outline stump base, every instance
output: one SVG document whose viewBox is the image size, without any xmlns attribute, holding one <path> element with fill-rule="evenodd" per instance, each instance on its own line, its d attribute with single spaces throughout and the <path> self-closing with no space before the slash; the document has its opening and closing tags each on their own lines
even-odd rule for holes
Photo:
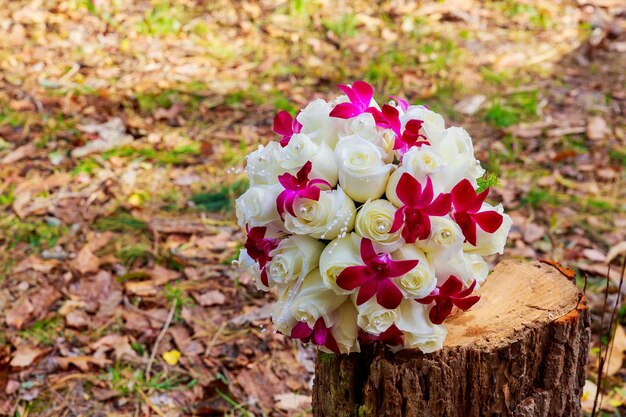
<svg viewBox="0 0 626 417">
<path fill-rule="evenodd" d="M 588 312 L 585 300 L 574 284 L 549 265 L 506 260 L 499 265 L 478 292 L 482 299 L 470 311 L 452 316 L 446 323 L 449 331 L 443 350 L 428 355 L 416 350 L 405 350 L 394 354 L 378 345 L 365 346 L 360 354 L 324 356 L 318 354 L 313 395 L 313 414 L 318 417 L 427 417 L 515 416 L 520 417 L 578 417 L 580 413 L 580 399 L 584 384 L 590 334 Z"/>
</svg>

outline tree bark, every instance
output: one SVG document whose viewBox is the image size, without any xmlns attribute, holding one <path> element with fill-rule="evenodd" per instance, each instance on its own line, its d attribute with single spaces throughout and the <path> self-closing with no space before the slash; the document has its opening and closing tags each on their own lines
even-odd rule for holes
<svg viewBox="0 0 626 417">
<path fill-rule="evenodd" d="M 313 412 L 316 417 L 467 417 L 490 416 L 540 417 L 580 417 L 580 399 L 584 384 L 590 334 L 588 312 L 585 299 L 573 283 L 552 267 L 538 262 L 505 261 L 499 264 L 483 286 L 478 291 L 482 298 L 471 310 L 454 315 L 447 320 L 448 336 L 442 350 L 428 355 L 416 350 L 404 350 L 394 354 L 379 345 L 364 346 L 361 353 L 346 355 L 330 355 L 318 354 L 313 392 Z"/>
</svg>

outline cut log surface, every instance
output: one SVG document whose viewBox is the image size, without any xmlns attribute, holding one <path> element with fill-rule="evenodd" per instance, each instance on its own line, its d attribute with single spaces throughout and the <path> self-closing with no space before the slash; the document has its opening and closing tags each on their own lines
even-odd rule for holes
<svg viewBox="0 0 626 417">
<path fill-rule="evenodd" d="M 504 261 L 498 265 L 478 292 L 482 299 L 471 310 L 454 314 L 445 322 L 449 332 L 443 349 L 435 353 L 425 354 L 416 350 L 404 350 L 394 354 L 381 346 L 373 345 L 364 347 L 361 353 L 335 356 L 318 354 L 313 394 L 313 409 L 315 417 L 423 417 L 475 417 L 479 416 L 554 417 L 580 417 L 580 399 L 584 384 L 590 334 L 588 313 L 584 297 L 573 283 L 551 266 L 536 262 Z"/>
</svg>

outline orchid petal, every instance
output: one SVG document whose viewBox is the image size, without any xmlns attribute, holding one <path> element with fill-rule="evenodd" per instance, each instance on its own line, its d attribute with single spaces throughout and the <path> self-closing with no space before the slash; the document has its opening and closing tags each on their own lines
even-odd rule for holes
<svg viewBox="0 0 626 417">
<path fill-rule="evenodd" d="M 357 116 L 359 113 L 357 108 L 354 104 L 350 103 L 340 103 L 333 108 L 328 116 L 343 119 L 348 119 Z"/>
<path fill-rule="evenodd" d="M 479 193 L 477 193 L 472 202 L 467 208 L 467 212 L 471 213 L 475 213 L 479 211 L 484 201 L 488 195 L 489 193 L 489 188 L 488 188 Z"/>
<path fill-rule="evenodd" d="M 278 180 L 281 185 L 287 190 L 294 190 L 297 179 L 294 176 L 289 173 L 285 173 L 278 176 Z"/>
<path fill-rule="evenodd" d="M 468 211 L 468 207 L 473 204 L 476 197 L 474 188 L 468 179 L 464 179 L 457 184 L 451 191 L 452 197 L 452 202 L 456 211 L 460 212 L 464 212 Z"/>
<path fill-rule="evenodd" d="M 503 216 L 496 211 L 491 210 L 473 214 L 469 215 L 478 225 L 481 229 L 488 233 L 495 233 L 499 229 L 503 222 Z"/>
<path fill-rule="evenodd" d="M 358 80 L 353 83 L 352 89 L 355 93 L 358 98 L 358 100 L 361 104 L 363 106 L 363 110 L 368 107 L 370 103 L 373 96 L 374 91 L 371 85 L 364 81 Z"/>
<path fill-rule="evenodd" d="M 397 308 L 400 304 L 403 298 L 402 293 L 398 288 L 395 283 L 388 279 L 379 282 L 377 292 L 377 297 L 376 299 L 379 305 L 385 308 L 389 309 L 393 309 Z"/>
<path fill-rule="evenodd" d="M 369 280 L 363 284 L 360 288 L 357 297 L 357 305 L 360 305 L 366 302 L 370 299 L 376 294 L 378 287 L 378 282 L 375 280 Z"/>
<path fill-rule="evenodd" d="M 297 175 L 297 179 L 300 183 L 304 183 L 308 180 L 308 176 L 312 169 L 312 162 L 308 160 L 298 172 Z"/>
<path fill-rule="evenodd" d="M 336 354 L 340 354 L 340 350 L 336 340 L 329 328 L 326 339 L 326 343 L 323 345 L 327 348 Z"/>
<path fill-rule="evenodd" d="M 450 194 L 446 193 L 445 194 L 441 194 L 424 210 L 427 215 L 434 216 L 443 216 L 449 213 L 451 208 L 452 198 Z"/>
<path fill-rule="evenodd" d="M 454 297 L 450 297 L 451 302 L 457 307 L 465 311 L 469 309 L 474 305 L 480 300 L 480 296 L 476 295 L 475 296 L 471 296 L 460 298 Z"/>
<path fill-rule="evenodd" d="M 405 204 L 410 207 L 415 207 L 419 201 L 419 197 L 422 192 L 422 188 L 420 183 L 411 175 L 405 172 L 400 178 L 396 187 L 396 192 L 399 199 Z"/>
<path fill-rule="evenodd" d="M 450 275 L 446 281 L 440 288 L 440 295 L 447 296 L 454 295 L 463 289 L 463 284 L 461 280 L 454 275 Z"/>
<path fill-rule="evenodd" d="M 394 233 L 400 229 L 404 224 L 404 222 L 405 214 L 404 216 L 406 206 L 405 206 L 396 210 L 395 215 L 394 213 L 394 218 L 391 229 L 390 228 L 389 233 Z"/>
<path fill-rule="evenodd" d="M 291 333 L 291 338 L 298 339 L 305 339 L 311 336 L 313 329 L 312 329 L 308 326 L 306 322 L 299 322 L 292 328 Z"/>
<path fill-rule="evenodd" d="M 358 287 L 363 285 L 367 282 L 368 278 L 367 267 L 358 265 L 356 266 L 349 266 L 343 269 L 343 270 L 338 276 L 336 280 L 337 285 L 341 288 L 347 290 L 352 290 Z"/>
<path fill-rule="evenodd" d="M 371 240 L 367 238 L 362 238 L 360 245 L 360 254 L 361 258 L 366 264 L 370 264 L 376 259 L 378 255 L 374 248 L 373 244 Z"/>
<path fill-rule="evenodd" d="M 426 184 L 423 188 L 421 194 L 417 200 L 417 204 L 415 205 L 421 208 L 425 207 L 431 203 L 434 197 L 433 186 L 431 178 L 428 175 L 426 178 Z"/>
<path fill-rule="evenodd" d="M 273 123 L 273 128 L 274 132 L 283 136 L 292 135 L 293 133 L 293 119 L 291 115 L 286 111 L 281 111 L 276 114 Z"/>
<path fill-rule="evenodd" d="M 336 86 L 347 96 L 351 103 L 355 103 L 357 101 L 357 97 L 354 92 L 352 88 L 348 85 L 339 84 L 341 85 Z"/>
<path fill-rule="evenodd" d="M 314 186 L 310 186 L 298 192 L 299 197 L 308 199 L 318 201 L 321 192 L 320 188 Z"/>
<path fill-rule="evenodd" d="M 434 305 L 431 309 L 429 313 L 429 317 L 432 323 L 438 325 L 442 324 L 445 320 L 451 313 L 453 306 L 452 302 L 448 300 L 442 300 L 442 302 Z"/>
<path fill-rule="evenodd" d="M 392 278 L 399 277 L 407 273 L 413 269 L 419 264 L 419 260 L 392 260 L 390 263 L 390 270 L 389 277 Z"/>
</svg>

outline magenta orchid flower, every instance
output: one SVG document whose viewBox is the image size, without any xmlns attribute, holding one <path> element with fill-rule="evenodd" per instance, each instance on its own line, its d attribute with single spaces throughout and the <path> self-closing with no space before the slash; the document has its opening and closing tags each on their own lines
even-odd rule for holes
<svg viewBox="0 0 626 417">
<path fill-rule="evenodd" d="M 461 229 L 466 240 L 471 244 L 476 246 L 477 238 L 477 226 L 488 233 L 493 233 L 498 230 L 503 221 L 503 216 L 495 210 L 480 211 L 483 203 L 489 192 L 489 188 L 480 193 L 477 193 L 469 180 L 465 179 L 455 186 L 451 191 L 453 208 L 452 217 Z"/>
<path fill-rule="evenodd" d="M 349 98 L 350 102 L 341 103 L 336 105 L 332 110 L 329 115 L 336 118 L 347 119 L 355 117 L 365 112 L 370 108 L 370 104 L 373 97 L 373 89 L 371 85 L 363 81 L 355 81 L 351 87 L 347 85 L 338 85 L 338 88 Z"/>
<path fill-rule="evenodd" d="M 407 243 L 413 243 L 417 240 L 423 240 L 429 237 L 431 230 L 430 216 L 444 216 L 450 212 L 451 204 L 451 196 L 447 193 L 440 194 L 433 200 L 434 195 L 432 181 L 428 176 L 424 188 L 414 177 L 407 173 L 403 173 L 397 185 L 396 191 L 398 198 L 405 204 L 395 212 L 393 225 L 388 233 L 393 233 L 402 228 L 402 236 Z"/>
<path fill-rule="evenodd" d="M 397 328 L 395 324 L 392 324 L 389 328 L 377 336 L 367 333 L 359 329 L 359 340 L 365 343 L 379 341 L 386 345 L 395 346 L 404 346 L 403 332 Z"/>
<path fill-rule="evenodd" d="M 331 330 L 331 327 L 327 327 L 323 318 L 321 316 L 315 323 L 312 329 L 306 322 L 298 322 L 292 329 L 290 337 L 294 339 L 299 339 L 305 342 L 309 342 L 319 346 L 324 346 L 333 352 L 339 354 L 340 350 Z"/>
<path fill-rule="evenodd" d="M 455 276 L 451 275 L 443 285 L 434 289 L 430 295 L 425 298 L 414 300 L 422 304 L 431 304 L 434 300 L 434 304 L 429 313 L 429 317 L 431 322 L 438 325 L 443 323 L 446 318 L 450 315 L 454 306 L 466 311 L 479 301 L 480 296 L 475 295 L 471 295 L 476 285 L 475 279 L 469 288 L 463 289 L 463 284 L 461 280 Z"/>
<path fill-rule="evenodd" d="M 248 254 L 254 261 L 258 263 L 261 270 L 261 276 L 260 278 L 263 285 L 268 286 L 268 280 L 266 268 L 267 264 L 271 261 L 270 252 L 278 246 L 280 239 L 265 238 L 267 227 L 254 227 L 249 230 L 246 226 L 247 232 L 247 239 L 244 246 Z"/>
<path fill-rule="evenodd" d="M 401 292 L 391 279 L 404 275 L 417 266 L 420 260 L 392 260 L 388 253 L 378 254 L 375 250 L 372 241 L 366 238 L 362 238 L 360 246 L 361 259 L 366 264 L 346 267 L 338 276 L 336 282 L 340 288 L 351 291 L 358 287 L 357 305 L 361 305 L 376 295 L 377 302 L 384 308 L 395 309 L 401 302 L 403 297 Z"/>
<path fill-rule="evenodd" d="M 281 146 L 284 147 L 288 144 L 294 134 L 300 133 L 302 127 L 301 123 L 297 121 L 297 114 L 295 119 L 289 113 L 285 111 L 281 111 L 276 114 L 274 119 L 273 126 L 273 131 L 282 136 L 282 138 L 280 141 Z"/>
<path fill-rule="evenodd" d="M 331 185 L 326 181 L 321 179 L 315 179 L 309 180 L 308 176 L 312 168 L 312 162 L 308 160 L 298 172 L 296 176 L 286 173 L 278 176 L 279 183 L 285 188 L 278 196 L 276 200 L 277 212 L 284 221 L 284 212 L 286 211 L 290 214 L 295 217 L 296 215 L 293 207 L 294 203 L 297 198 L 305 198 L 318 201 L 321 190 L 320 186 L 332 189 Z"/>
<path fill-rule="evenodd" d="M 388 105 L 383 105 L 382 110 L 372 109 L 369 110 L 374 117 L 377 126 L 387 129 L 391 129 L 394 133 L 396 137 L 393 149 L 399 150 L 402 155 L 408 151 L 411 147 L 420 147 L 424 145 L 431 145 L 423 134 L 419 133 L 423 124 L 423 120 L 413 119 L 409 120 L 405 126 L 404 132 L 401 132 L 401 122 L 399 116 L 399 112 L 395 107 Z"/>
<path fill-rule="evenodd" d="M 405 100 L 401 98 L 394 96 L 390 96 L 391 99 L 395 100 L 398 106 L 404 111 L 405 111 L 408 109 L 409 105 L 408 101 Z"/>
</svg>

